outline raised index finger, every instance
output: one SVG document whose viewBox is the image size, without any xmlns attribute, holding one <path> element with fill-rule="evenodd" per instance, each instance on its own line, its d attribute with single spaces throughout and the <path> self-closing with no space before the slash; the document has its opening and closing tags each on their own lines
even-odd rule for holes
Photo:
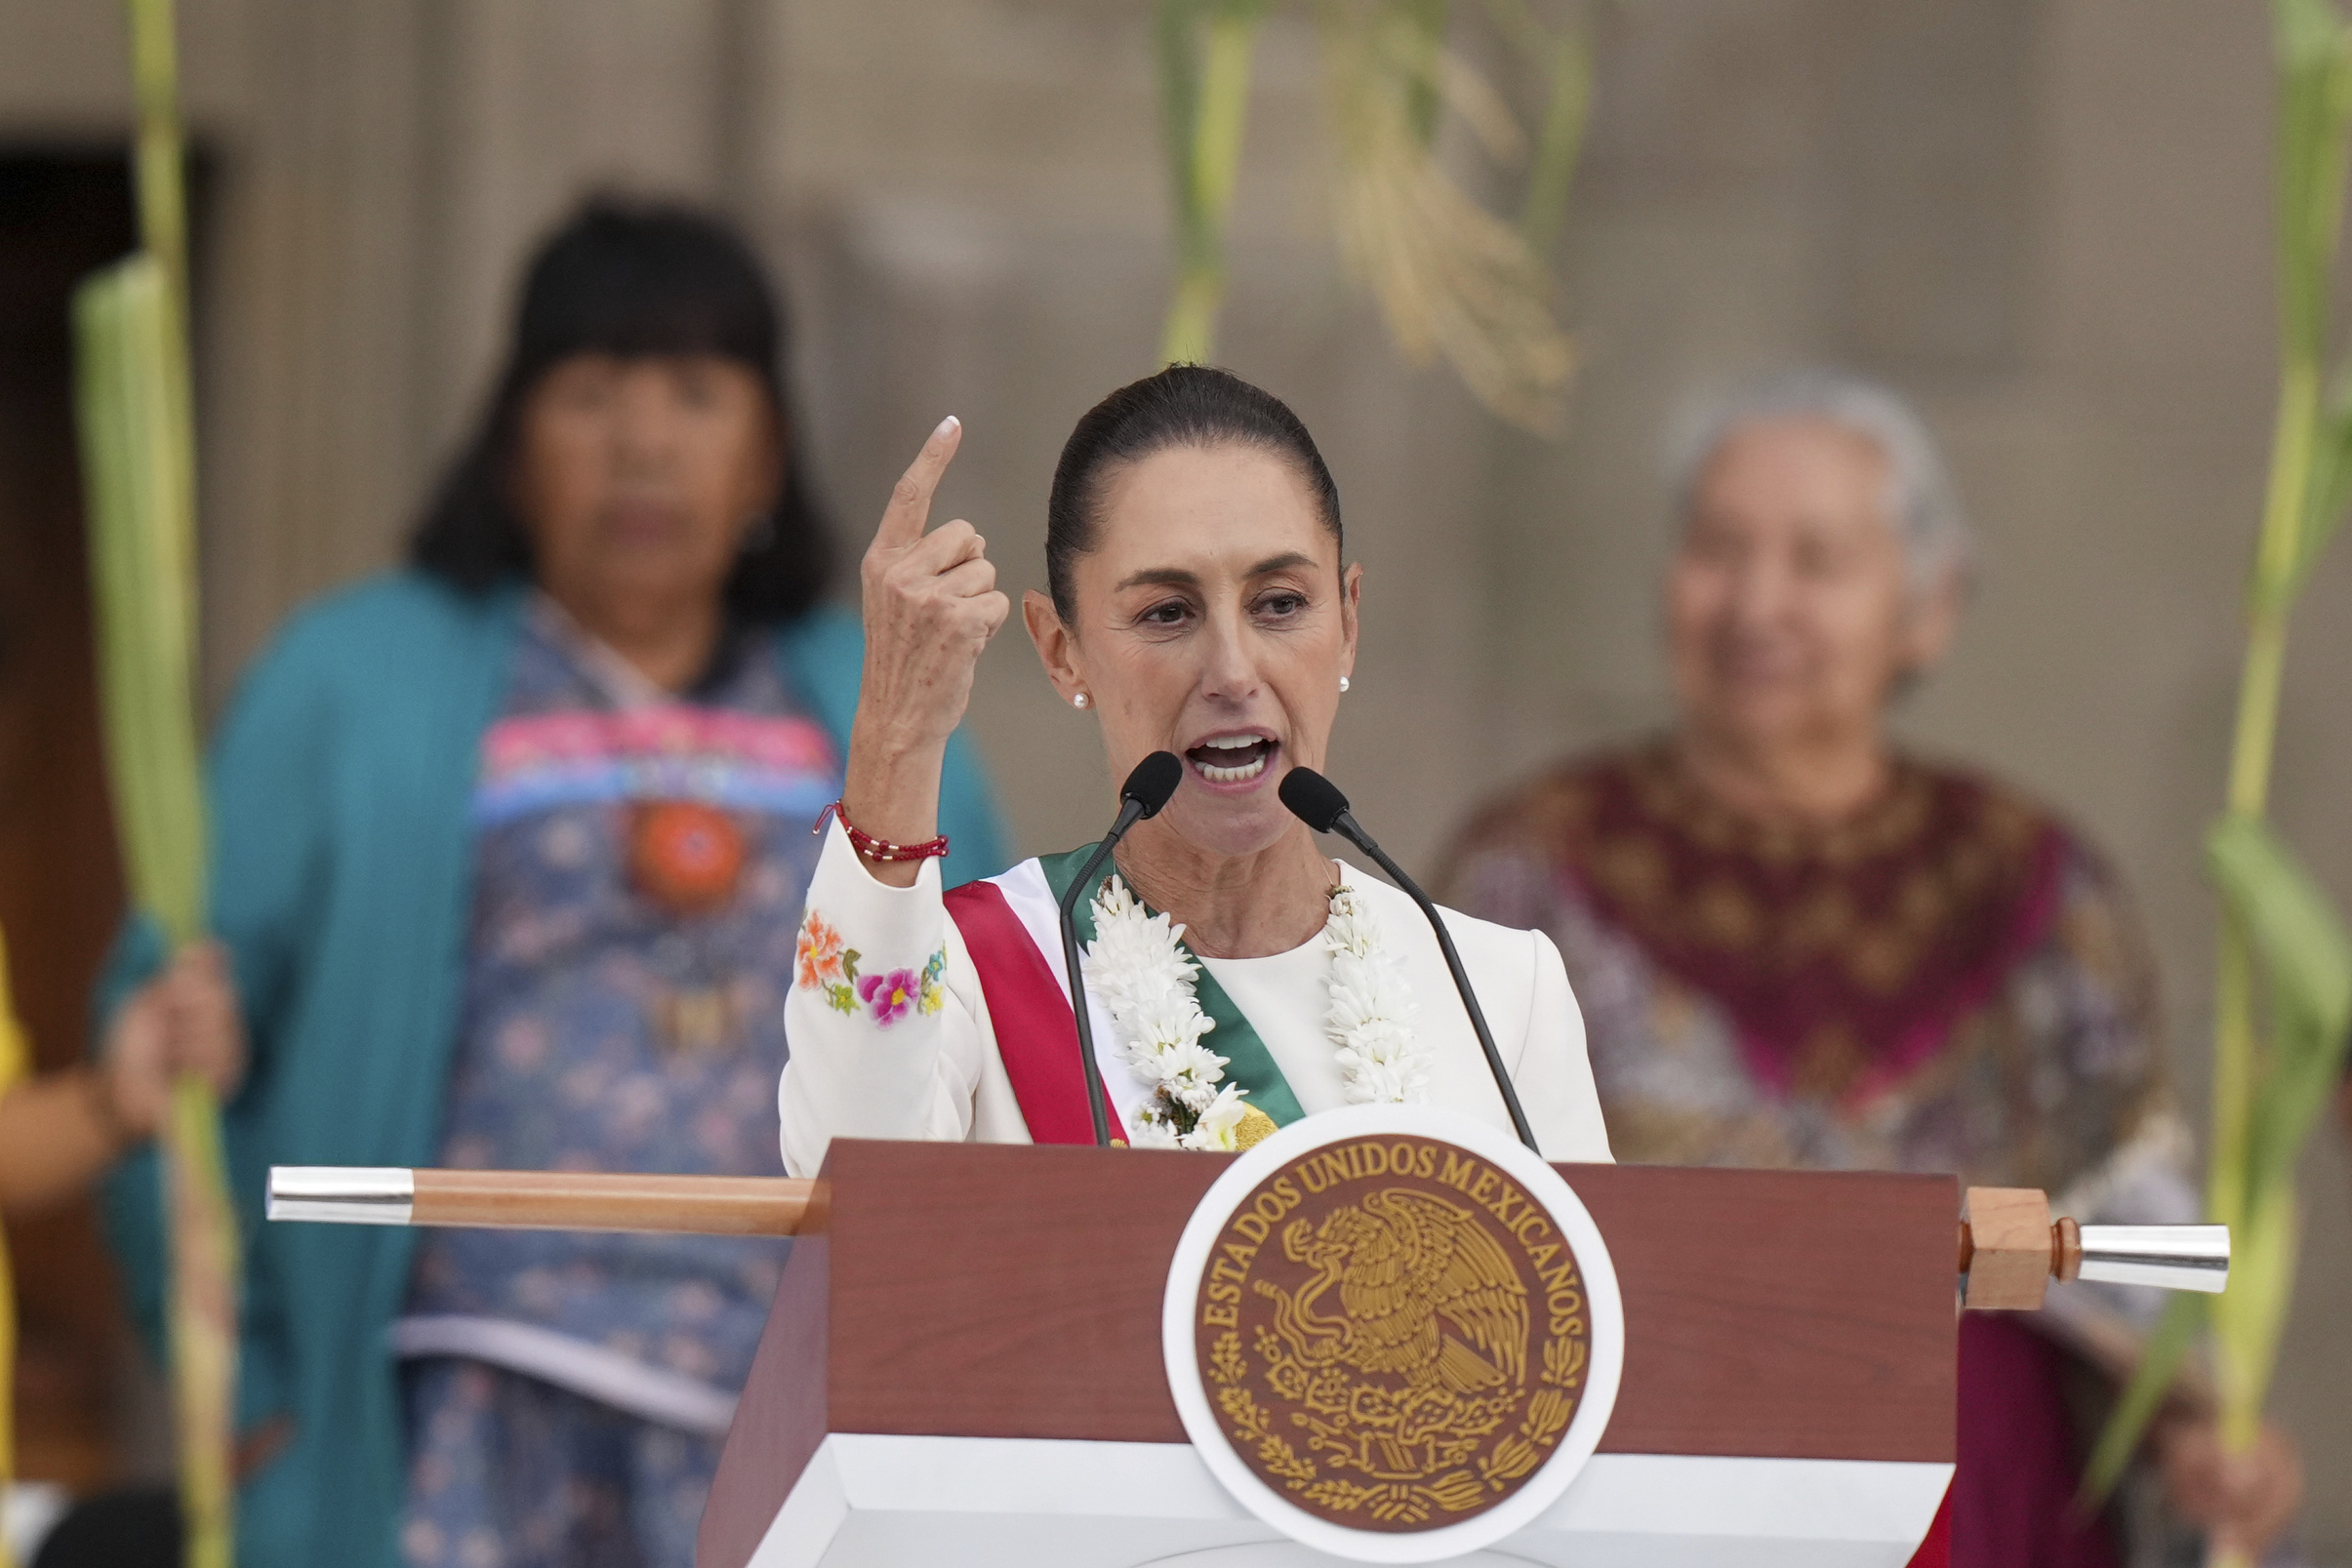
<svg viewBox="0 0 2352 1568">
<path fill-rule="evenodd" d="M 950 415 L 936 427 L 894 488 L 874 539 L 878 545 L 907 546 L 921 539 L 926 526 L 928 511 L 938 481 L 957 449 L 960 439 L 960 421 Z"/>
</svg>

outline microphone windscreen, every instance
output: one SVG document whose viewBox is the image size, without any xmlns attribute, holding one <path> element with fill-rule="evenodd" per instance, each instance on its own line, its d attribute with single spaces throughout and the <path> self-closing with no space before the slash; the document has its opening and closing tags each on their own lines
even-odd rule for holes
<svg viewBox="0 0 2352 1568">
<path fill-rule="evenodd" d="M 1121 799 L 1136 801 L 1142 807 L 1141 818 L 1148 819 L 1155 816 L 1170 799 L 1181 782 L 1184 765 L 1174 753 L 1161 750 L 1151 753 L 1133 769 L 1121 788 Z"/>
<path fill-rule="evenodd" d="M 1339 818 L 1350 810 L 1348 798 L 1325 778 L 1312 769 L 1296 766 L 1285 775 L 1278 787 L 1278 797 L 1287 808 L 1317 832 L 1331 832 Z"/>
</svg>

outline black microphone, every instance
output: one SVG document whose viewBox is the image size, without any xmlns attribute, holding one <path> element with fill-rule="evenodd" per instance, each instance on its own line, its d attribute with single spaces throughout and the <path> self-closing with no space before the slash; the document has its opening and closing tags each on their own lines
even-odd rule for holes
<svg viewBox="0 0 2352 1568">
<path fill-rule="evenodd" d="M 1346 796 L 1322 775 L 1302 766 L 1287 772 L 1277 791 L 1282 803 L 1317 833 L 1338 833 L 1369 857 L 1417 904 L 1431 925 L 1519 1139 L 1531 1150 L 1541 1152 L 1499 1054 L 1455 945 L 1436 905 L 1421 888 L 1355 821 Z"/>
<path fill-rule="evenodd" d="M 1076 904 L 1092 885 L 1099 867 L 1137 822 L 1156 815 L 1174 793 L 1182 780 L 1183 764 L 1175 754 L 1162 750 L 1148 755 L 1132 771 L 1121 787 L 1121 807 L 1113 825 L 1059 902 L 1059 920 L 1085 1086 L 1097 1147 L 1109 1146 L 1109 1116 L 1105 1092 L 1095 1054 L 1075 918 Z"/>
</svg>

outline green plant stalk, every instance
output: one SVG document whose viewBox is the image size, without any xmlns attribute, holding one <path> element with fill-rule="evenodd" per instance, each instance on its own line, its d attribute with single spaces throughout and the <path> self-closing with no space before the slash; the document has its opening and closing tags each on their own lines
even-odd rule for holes
<svg viewBox="0 0 2352 1568">
<path fill-rule="evenodd" d="M 189 581 L 194 573 L 186 518 L 188 448 L 184 387 L 168 374 L 178 323 L 170 288 L 158 261 L 142 252 L 86 282 L 76 294 L 78 422 L 83 446 L 109 783 L 132 901 L 178 944 L 203 928 L 203 816 L 190 676 Z M 185 1076 L 174 1085 L 172 1111 L 161 1136 L 161 1184 L 170 1251 L 168 1329 L 188 1561 L 192 1568 L 228 1568 L 231 1533 L 229 1473 L 234 1389 L 236 1242 L 213 1095 L 200 1079 Z"/>
<path fill-rule="evenodd" d="M 2266 813 L 2280 712 L 2291 589 L 2312 475 L 2320 406 L 2320 371 L 2306 346 L 2290 337 L 2285 355 L 2264 514 L 2249 596 L 2250 623 L 2232 744 L 2226 800 L 2230 813 L 2258 820 Z M 2244 921 L 2231 915 L 2223 919 L 2216 967 L 2212 1148 L 2209 1179 L 2209 1210 L 2240 1234 L 2252 1226 L 2265 1196 L 2249 1182 L 2256 1094 L 2264 1065 L 2256 1009 L 2253 955 Z M 2223 1445 L 2229 1451 L 2246 1451 L 2256 1441 L 2268 1381 L 2268 1356 L 2259 1351 L 2263 1318 L 2284 1314 L 2285 1299 L 2253 1307 L 2256 1280 L 2241 1279 L 2238 1302 L 2215 1305 Z M 2292 1239 L 2265 1233 L 2264 1244 L 2292 1250 Z M 2291 1279 L 2291 1255 L 2283 1275 Z"/>
<path fill-rule="evenodd" d="M 234 1557 L 234 1418 L 237 1372 L 237 1293 L 239 1241 L 227 1186 L 218 1106 L 208 1087 L 199 1079 L 183 1076 L 173 1089 L 164 1178 L 174 1251 L 170 1324 L 176 1421 L 180 1437 L 180 1489 L 185 1533 L 186 1568 L 232 1568 Z"/>
<path fill-rule="evenodd" d="M 2234 1224 L 2242 1217 L 2247 1195 L 2247 1170 L 2258 1047 L 2255 1027 L 2253 956 L 2246 931 L 2236 914 L 2223 910 L 2216 951 L 2214 1042 L 2211 1081 L 2211 1134 L 2207 1197 L 2207 1214 L 2213 1223 Z"/>
<path fill-rule="evenodd" d="M 2264 506 L 2248 590 L 2248 633 L 2228 763 L 2224 821 L 2263 822 L 2274 766 L 2291 611 L 2313 550 L 2333 521 L 2314 514 L 2338 482 L 2321 469 L 2341 455 L 2321 445 L 2331 434 L 2323 399 L 2327 278 L 2332 271 L 2345 178 L 2346 107 L 2341 93 L 2344 33 L 2333 9 L 2298 0 L 2278 3 L 2282 107 L 2277 131 L 2281 370 Z M 2213 1330 L 2221 1444 L 2242 1453 L 2256 1443 L 2295 1271 L 2296 1217 L 2291 1162 L 2268 1150 L 2265 1171 L 2255 1169 L 2257 1125 L 2285 1086 L 2278 1080 L 2275 1042 L 2266 1047 L 2257 994 L 2259 955 L 2244 909 L 2225 906 L 2217 938 L 2208 1217 L 2231 1227 L 2237 1259 L 2230 1289 L 2205 1310 Z M 2189 1347 L 2184 1314 L 2173 1313 L 2151 1343 L 2086 1473 L 2086 1492 L 2096 1498 L 2112 1487 Z M 2218 1549 L 2210 1560 L 2218 1568 L 2242 1560 Z"/>
<path fill-rule="evenodd" d="M 2250 818 L 2265 815 L 2276 736 L 2288 628 L 2319 432 L 2321 377 L 2317 363 L 2296 352 L 2284 364 L 2264 515 L 2251 583 L 2249 639 L 2241 683 L 2227 790 L 2227 810 Z"/>
<path fill-rule="evenodd" d="M 2140 1369 L 2122 1393 L 2086 1465 L 2079 1505 L 2088 1514 L 2106 1499 L 2129 1467 L 2141 1435 L 2170 1394 L 2173 1374 L 2192 1348 L 2199 1332 L 2207 1326 L 2206 1297 L 2184 1292 L 2171 1295 L 2142 1349 Z"/>
<path fill-rule="evenodd" d="M 110 782 L 133 898 L 178 946 L 205 932 L 205 831 L 194 699 L 196 613 L 194 444 L 187 329 L 187 233 L 173 0 L 126 0 L 137 118 L 136 187 L 142 254 L 85 285 L 75 302 L 80 345 L 80 404 L 105 698 Z M 167 1309 L 186 1562 L 190 1568 L 230 1568 L 233 1560 L 233 1457 L 239 1248 L 214 1095 L 192 1074 L 175 1084 L 159 1160 L 170 1249 Z"/>
<path fill-rule="evenodd" d="M 2233 1230 L 2232 1288 L 2211 1304 L 2223 1448 L 2242 1453 L 2255 1444 L 2296 1270 L 2299 1213 L 2291 1182 L 2278 1182 L 2256 1195 Z"/>
<path fill-rule="evenodd" d="M 159 264 L 142 253 L 87 282 L 76 295 L 78 390 L 109 780 L 133 904 L 155 919 L 175 945 L 200 935 L 203 925 L 203 829 L 191 688 L 187 581 L 194 573 L 183 510 L 187 500 L 184 386 L 170 376 L 173 300 Z"/>
<path fill-rule="evenodd" d="M 2311 500 L 2320 434 L 2322 312 L 2316 301 L 2334 246 L 2333 224 L 2305 232 L 2301 222 L 2312 198 L 2308 180 L 2322 179 L 2321 206 L 2340 208 L 2341 149 L 2308 146 L 2304 128 L 2282 123 L 2281 224 L 2282 366 L 2264 511 L 2248 596 L 2249 624 L 2228 773 L 2226 810 L 2255 821 L 2265 817 L 2275 757 L 2290 619 Z M 2245 920 L 2232 912 L 2222 920 L 2217 955 L 2209 1212 L 2238 1238 L 2238 1278 L 2212 1308 L 2220 1440 L 2225 1453 L 2248 1453 L 2257 1441 L 2295 1268 L 2295 1214 L 2291 1172 L 2271 1186 L 2256 1184 L 2251 1166 L 2257 1103 L 2268 1065 L 2256 1011 L 2255 955 Z M 2246 1554 L 2215 1548 L 2210 1568 L 2242 1568 Z"/>
<path fill-rule="evenodd" d="M 187 258 L 182 140 L 180 129 L 175 18 L 173 0 L 127 0 L 134 91 L 139 122 L 136 164 L 137 200 L 142 247 L 161 262 L 184 322 L 187 294 Z"/>
<path fill-rule="evenodd" d="M 2231 814 L 2259 819 L 2266 811 L 2284 675 L 2289 605 L 2282 590 L 2293 573 L 2315 452 L 2321 378 L 2308 355 L 2291 346 L 2282 374 L 2264 514 L 2249 597 L 2250 623 L 2234 727 L 2225 807 Z M 2260 1068 L 2253 956 L 2242 922 L 2226 913 L 2222 921 L 2216 962 L 2211 1146 L 2208 1195 L 2209 1211 L 2217 1223 L 2234 1224 L 2243 1218 L 2255 1090 Z"/>
<path fill-rule="evenodd" d="M 1538 258 L 1548 255 L 1564 217 L 1568 193 L 1590 117 L 1593 84 L 1591 54 L 1584 36 L 1572 31 L 1556 42 L 1550 70 L 1551 90 L 1521 218 L 1521 230 Z"/>
<path fill-rule="evenodd" d="M 1181 224 L 1184 229 L 1179 274 L 1163 326 L 1161 363 L 1206 363 L 1214 353 L 1216 326 L 1226 290 L 1225 229 L 1237 182 L 1254 59 L 1257 17 L 1224 13 L 1212 16 L 1206 23 L 1190 137 L 1179 160 Z"/>
<path fill-rule="evenodd" d="M 2208 1182 L 2208 1211 L 2213 1221 L 2230 1226 L 2239 1256 L 2230 1290 L 2212 1306 L 2220 1440 L 2226 1453 L 2247 1453 L 2258 1440 L 2280 1324 L 2289 1306 L 2293 1267 L 2291 1192 L 2284 1208 L 2250 1182 L 2252 1130 L 2265 1065 L 2256 1007 L 2254 957 L 2243 919 L 2224 913 L 2216 957 L 2211 1151 Z M 2293 562 L 2311 473 L 2319 386 L 2316 366 L 2291 350 L 2283 370 L 2268 493 L 2250 599 L 2250 622 L 2228 774 L 2227 810 L 2256 819 L 2264 814 L 2273 765 L 2286 653 L 2288 604 L 2277 586 Z M 2243 1553 L 2214 1548 L 2208 1568 L 2251 1568 Z"/>
<path fill-rule="evenodd" d="M 1159 357 L 1163 365 L 1210 363 L 1214 353 L 1215 326 L 1226 288 L 1221 264 L 1189 264 L 1179 273 L 1164 325 Z"/>
</svg>

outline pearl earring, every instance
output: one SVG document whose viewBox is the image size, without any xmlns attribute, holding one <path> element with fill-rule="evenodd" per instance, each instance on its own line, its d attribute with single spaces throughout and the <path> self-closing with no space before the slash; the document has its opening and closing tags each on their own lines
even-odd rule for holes
<svg viewBox="0 0 2352 1568">
<path fill-rule="evenodd" d="M 1073 702 L 1074 706 L 1082 709 L 1089 705 L 1089 697 L 1084 691 L 1074 695 Z"/>
<path fill-rule="evenodd" d="M 1349 691 L 1351 683 L 1349 677 L 1343 674 L 1339 679 L 1339 691 L 1344 694 Z"/>
</svg>

